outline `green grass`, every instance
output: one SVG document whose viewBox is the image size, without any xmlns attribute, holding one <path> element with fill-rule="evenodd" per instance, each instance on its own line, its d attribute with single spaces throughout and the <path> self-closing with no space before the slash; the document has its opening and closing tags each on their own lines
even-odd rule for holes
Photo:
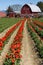
<svg viewBox="0 0 43 65">
<path fill-rule="evenodd" d="M 36 20 L 40 22 L 43 22 L 43 17 L 41 18 L 35 18 L 32 20 Z"/>
<path fill-rule="evenodd" d="M 4 29 L 5 29 L 13 25 L 18 22 L 19 22 L 20 18 L 0 18 L 0 33 L 4 31 Z"/>
<path fill-rule="evenodd" d="M 40 18 L 39 21 L 42 22 L 43 22 L 43 18 Z"/>
</svg>

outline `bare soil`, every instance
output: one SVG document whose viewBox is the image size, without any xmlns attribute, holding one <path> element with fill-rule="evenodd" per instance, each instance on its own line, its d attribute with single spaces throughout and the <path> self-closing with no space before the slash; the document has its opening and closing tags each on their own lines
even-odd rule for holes
<svg viewBox="0 0 43 65">
<path fill-rule="evenodd" d="M 35 61 L 38 61 L 37 56 L 35 53 L 35 51 L 33 51 L 33 44 L 32 46 L 33 42 L 31 39 L 29 34 L 28 33 L 26 25 L 26 22 L 25 22 L 23 34 L 22 44 L 22 48 L 21 52 L 22 56 L 20 64 L 23 65 L 38 65 L 38 62 Z M 35 55 L 34 56 L 34 54 L 35 54 Z"/>
</svg>

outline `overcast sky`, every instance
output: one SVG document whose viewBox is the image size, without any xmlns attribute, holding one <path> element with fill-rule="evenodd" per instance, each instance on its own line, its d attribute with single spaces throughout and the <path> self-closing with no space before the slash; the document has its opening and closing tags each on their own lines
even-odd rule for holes
<svg viewBox="0 0 43 65">
<path fill-rule="evenodd" d="M 39 1 L 42 1 L 43 3 L 43 0 L 0 0 L 0 10 L 6 10 L 9 5 L 20 4 L 25 4 L 23 3 L 27 4 L 25 3 L 31 3 L 35 4 Z"/>
</svg>

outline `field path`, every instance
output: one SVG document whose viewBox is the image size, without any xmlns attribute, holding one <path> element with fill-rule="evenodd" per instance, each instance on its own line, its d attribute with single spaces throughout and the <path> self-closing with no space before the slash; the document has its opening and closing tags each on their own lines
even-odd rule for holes
<svg viewBox="0 0 43 65">
<path fill-rule="evenodd" d="M 22 56 L 21 60 L 20 65 L 37 65 L 37 64 L 34 59 L 33 56 L 34 56 L 33 53 L 31 46 L 32 42 L 30 39 L 31 38 L 27 36 L 29 36 L 27 31 L 26 22 L 25 22 L 23 35 L 22 44 L 22 48 L 21 52 Z"/>
<path fill-rule="evenodd" d="M 7 31 L 13 27 L 15 25 L 17 24 L 15 24 L 6 29 L 2 32 L 0 34 L 0 38 L 4 37 Z"/>
<path fill-rule="evenodd" d="M 6 44 L 1 54 L 0 59 L 0 65 L 3 65 L 3 63 L 6 57 L 6 55 L 8 52 L 12 43 L 13 43 L 14 37 L 16 36 L 17 32 L 18 31 L 20 26 L 14 31 L 14 32 L 11 36 L 11 37 L 8 42 L 8 44 Z"/>
</svg>

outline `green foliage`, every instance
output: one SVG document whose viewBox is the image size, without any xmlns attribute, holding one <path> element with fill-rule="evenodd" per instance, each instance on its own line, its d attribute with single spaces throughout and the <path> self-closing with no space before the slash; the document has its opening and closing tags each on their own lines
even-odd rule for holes
<svg viewBox="0 0 43 65">
<path fill-rule="evenodd" d="M 41 18 L 33 18 L 33 21 L 36 21 L 43 22 L 43 17 L 39 17 Z"/>
<path fill-rule="evenodd" d="M 4 65 L 12 65 L 11 59 L 6 59 L 4 63 Z"/>
<path fill-rule="evenodd" d="M 43 30 L 39 30 L 39 28 L 36 24 L 36 28 L 32 23 L 31 25 L 38 34 L 39 35 L 41 36 L 39 37 L 43 37 Z M 34 34 L 33 33 L 33 35 L 34 35 Z"/>
<path fill-rule="evenodd" d="M 13 63 L 12 64 L 11 59 L 7 58 L 9 59 L 6 59 L 3 65 L 12 65 Z M 20 65 L 20 59 L 16 59 L 14 63 L 14 65 Z"/>
<path fill-rule="evenodd" d="M 16 59 L 15 64 L 16 65 L 20 65 L 20 59 Z"/>
<path fill-rule="evenodd" d="M 0 32 L 4 32 L 2 31 L 9 27 L 20 21 L 20 18 L 1 18 L 0 21 Z"/>
<path fill-rule="evenodd" d="M 43 51 L 40 51 L 40 55 L 42 59 L 43 57 Z"/>
<path fill-rule="evenodd" d="M 13 12 L 13 9 L 9 6 L 7 10 L 6 9 L 7 15 L 8 16 L 10 12 Z"/>
<path fill-rule="evenodd" d="M 39 32 L 40 34 L 40 29 L 39 31 L 38 27 L 35 28 L 36 32 Z"/>
<path fill-rule="evenodd" d="M 43 30 L 41 30 L 40 33 L 41 37 L 43 37 Z"/>
<path fill-rule="evenodd" d="M 43 2 L 39 1 L 37 4 L 38 7 L 39 5 L 39 7 L 43 13 Z"/>
</svg>

